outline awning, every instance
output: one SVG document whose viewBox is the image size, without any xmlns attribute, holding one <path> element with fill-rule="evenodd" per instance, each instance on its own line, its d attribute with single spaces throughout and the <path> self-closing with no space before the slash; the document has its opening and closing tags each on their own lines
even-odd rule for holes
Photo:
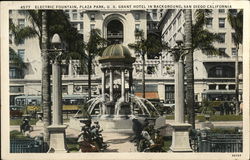
<svg viewBox="0 0 250 160">
<path fill-rule="evenodd" d="M 145 98 L 150 99 L 159 99 L 159 97 L 158 92 L 145 92 Z M 142 92 L 139 92 L 134 94 L 137 95 L 135 96 L 142 97 Z"/>
<path fill-rule="evenodd" d="M 158 90 L 157 85 L 153 84 L 146 84 L 145 87 L 145 98 L 150 99 L 159 99 Z M 135 88 L 134 92 L 136 96 L 141 97 L 142 97 L 142 85 L 136 85 Z"/>
</svg>

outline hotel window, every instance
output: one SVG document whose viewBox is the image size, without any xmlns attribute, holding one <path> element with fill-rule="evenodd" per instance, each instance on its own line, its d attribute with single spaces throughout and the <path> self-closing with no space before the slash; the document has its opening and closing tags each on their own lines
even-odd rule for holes
<svg viewBox="0 0 250 160">
<path fill-rule="evenodd" d="M 62 93 L 68 93 L 68 86 L 66 85 L 62 85 Z"/>
<path fill-rule="evenodd" d="M 232 56 L 236 56 L 237 55 L 237 51 L 236 48 L 232 48 Z"/>
<path fill-rule="evenodd" d="M 225 9 L 219 9 L 219 13 L 225 13 Z"/>
<path fill-rule="evenodd" d="M 140 13 L 135 13 L 135 20 L 140 20 Z"/>
<path fill-rule="evenodd" d="M 138 31 L 140 30 L 140 24 L 135 24 L 135 30 Z"/>
<path fill-rule="evenodd" d="M 154 74 L 155 72 L 155 67 L 153 66 L 148 66 L 147 69 L 147 74 Z"/>
<path fill-rule="evenodd" d="M 25 27 L 25 19 L 18 19 L 18 26 L 22 28 Z"/>
<path fill-rule="evenodd" d="M 175 88 L 174 90 L 174 85 L 165 85 L 165 100 L 167 104 L 175 103 L 174 102 L 174 94 Z"/>
<path fill-rule="evenodd" d="M 206 21 L 206 27 L 208 28 L 212 28 L 212 26 L 213 18 L 207 18 Z"/>
<path fill-rule="evenodd" d="M 208 77 L 211 78 L 217 77 L 222 78 L 231 78 L 235 77 L 235 69 L 233 67 L 227 66 L 216 66 L 212 68 L 208 71 Z"/>
<path fill-rule="evenodd" d="M 221 84 L 220 86 L 219 84 L 219 90 L 225 90 L 226 89 L 226 85 L 225 84 Z"/>
<path fill-rule="evenodd" d="M 231 36 L 232 43 L 234 43 L 234 41 L 235 33 L 232 33 Z"/>
<path fill-rule="evenodd" d="M 90 15 L 90 19 L 91 21 L 95 21 L 95 14 L 94 13 Z"/>
<path fill-rule="evenodd" d="M 69 10 L 66 10 L 64 11 L 67 16 L 69 17 Z"/>
<path fill-rule="evenodd" d="M 84 30 L 83 29 L 83 23 L 80 23 L 80 31 Z"/>
<path fill-rule="evenodd" d="M 225 56 L 226 52 L 226 48 L 219 48 L 219 56 L 223 56 L 221 57 Z"/>
<path fill-rule="evenodd" d="M 156 20 L 157 18 L 157 10 L 153 10 L 153 19 Z"/>
<path fill-rule="evenodd" d="M 18 53 L 17 51 L 19 57 L 23 60 L 24 60 L 24 58 L 25 50 L 23 49 L 18 49 Z"/>
<path fill-rule="evenodd" d="M 95 28 L 95 24 L 90 24 L 90 30 L 94 29 Z"/>
<path fill-rule="evenodd" d="M 77 20 L 78 19 L 78 15 L 77 10 L 72 10 L 72 18 L 73 20 Z"/>
<path fill-rule="evenodd" d="M 216 85 L 215 84 L 211 84 L 210 86 L 209 84 L 209 90 L 216 90 Z"/>
<path fill-rule="evenodd" d="M 219 18 L 219 28 L 225 28 L 225 18 Z"/>
<path fill-rule="evenodd" d="M 218 34 L 220 37 L 219 43 L 225 43 L 225 33 L 220 33 Z"/>
<path fill-rule="evenodd" d="M 235 89 L 235 85 L 234 84 L 230 84 L 229 86 L 229 90 L 234 90 Z"/>
<path fill-rule="evenodd" d="M 80 20 L 83 20 L 83 12 L 80 12 Z"/>
<path fill-rule="evenodd" d="M 222 67 L 216 67 L 215 69 L 215 73 L 216 77 L 222 77 L 223 73 L 223 71 Z"/>
<path fill-rule="evenodd" d="M 18 68 L 10 68 L 9 71 L 9 78 L 14 79 L 24 78 L 24 76 L 22 70 L 21 70 Z"/>
<path fill-rule="evenodd" d="M 20 39 L 19 44 L 22 45 L 25 43 L 25 39 Z"/>
<path fill-rule="evenodd" d="M 24 86 L 10 86 L 10 93 L 23 93 L 24 91 Z"/>
</svg>

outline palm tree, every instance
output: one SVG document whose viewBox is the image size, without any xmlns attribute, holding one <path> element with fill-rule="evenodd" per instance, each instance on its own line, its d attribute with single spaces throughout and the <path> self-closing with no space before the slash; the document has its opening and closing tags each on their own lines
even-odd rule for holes
<svg viewBox="0 0 250 160">
<path fill-rule="evenodd" d="M 142 30 L 135 30 L 135 33 L 136 41 L 137 42 L 128 44 L 129 48 L 133 49 L 136 53 L 139 53 L 142 57 L 142 97 L 145 98 L 145 57 L 148 53 L 148 55 L 152 54 L 156 55 L 161 51 L 166 48 L 164 44 L 161 42 L 160 38 L 156 36 L 153 34 L 149 34 L 147 38 L 147 40 L 144 36 L 144 31 Z"/>
<path fill-rule="evenodd" d="M 186 100 L 187 104 L 186 104 L 188 115 L 188 121 L 192 126 L 193 130 L 195 127 L 195 120 L 194 103 L 194 83 L 193 64 L 193 52 L 191 52 L 192 42 L 192 10 L 190 9 L 186 9 L 185 12 L 185 29 L 184 27 L 185 35 L 185 48 L 187 48 L 189 53 L 187 54 L 186 59 L 186 67 L 185 65 L 186 73 L 186 79 L 187 89 Z"/>
<path fill-rule="evenodd" d="M 93 60 L 96 56 L 100 55 L 105 48 L 104 47 L 106 46 L 107 42 L 104 38 L 101 37 L 101 33 L 100 29 L 93 29 L 90 31 L 90 35 L 88 43 L 87 42 L 86 47 L 85 49 L 87 53 L 88 64 L 87 69 L 88 67 L 88 96 L 90 100 L 91 98 L 91 82 L 92 68 L 92 64 Z"/>
<path fill-rule="evenodd" d="M 44 138 L 46 142 L 49 142 L 49 136 L 47 126 L 51 124 L 51 102 L 50 97 L 51 99 L 50 84 L 50 73 L 51 75 L 48 53 L 47 49 L 48 49 L 50 44 L 49 39 L 55 34 L 53 33 L 58 33 L 61 37 L 63 41 L 67 43 L 68 50 L 67 54 L 72 56 L 70 57 L 77 58 L 76 53 L 81 54 L 77 57 L 83 57 L 84 52 L 82 47 L 83 41 L 82 36 L 78 34 L 77 30 L 72 27 L 65 13 L 61 10 L 56 11 L 54 10 L 49 11 L 45 10 L 28 10 L 24 13 L 26 13 L 31 23 L 31 26 L 22 27 L 11 25 L 10 28 L 14 34 L 15 38 L 14 37 L 16 45 L 22 41 L 22 40 L 31 38 L 38 37 L 39 41 L 39 45 L 41 50 L 42 64 L 42 85 L 41 89 L 42 93 L 42 103 L 44 123 Z"/>
<path fill-rule="evenodd" d="M 188 121 L 192 126 L 192 128 L 195 128 L 195 118 L 194 105 L 195 107 L 194 100 L 194 81 L 193 60 L 193 55 L 194 51 L 199 50 L 201 50 L 203 54 L 211 55 L 211 54 L 215 55 L 219 54 L 219 50 L 218 49 L 214 47 L 213 43 L 221 40 L 221 37 L 216 33 L 212 33 L 210 32 L 206 29 L 204 29 L 204 25 L 206 24 L 207 20 L 207 16 L 211 14 L 213 10 L 205 9 L 200 9 L 195 11 L 195 22 L 196 23 L 192 24 L 192 11 L 190 10 L 186 10 L 185 13 L 185 36 L 186 34 L 185 40 L 185 44 L 187 48 L 190 48 L 189 51 L 188 55 L 186 57 L 186 64 L 185 71 L 187 79 L 186 101 L 187 105 L 188 115 Z M 190 33 L 191 30 L 191 35 Z"/>
<path fill-rule="evenodd" d="M 49 142 L 49 134 L 48 127 L 51 123 L 51 102 L 50 97 L 51 99 L 50 86 L 50 80 L 49 65 L 48 46 L 48 37 L 47 11 L 42 11 L 42 19 L 41 38 L 41 48 L 42 66 L 42 86 L 41 90 L 42 94 L 42 103 L 43 113 L 44 131 L 44 138 L 45 142 Z"/>
<path fill-rule="evenodd" d="M 242 44 L 243 38 L 243 10 L 239 10 L 239 11 L 231 9 L 228 11 L 228 15 L 227 18 L 231 26 L 235 31 L 235 32 L 233 35 L 233 40 L 236 47 L 236 54 L 237 52 L 235 59 L 235 94 L 236 114 L 239 114 L 239 58 L 238 53 L 240 44 Z"/>
</svg>

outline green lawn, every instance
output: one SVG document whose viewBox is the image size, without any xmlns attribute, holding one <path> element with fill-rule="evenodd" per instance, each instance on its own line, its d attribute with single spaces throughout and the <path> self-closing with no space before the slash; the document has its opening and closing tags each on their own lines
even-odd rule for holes
<svg viewBox="0 0 250 160">
<path fill-rule="evenodd" d="M 21 125 L 22 123 L 22 119 L 10 119 L 10 125 Z M 35 125 L 37 121 L 36 119 L 31 119 L 29 123 L 31 124 L 29 125 Z"/>
<path fill-rule="evenodd" d="M 242 121 L 242 115 L 212 115 L 210 118 L 211 121 Z M 204 115 L 197 115 L 196 117 L 196 121 L 197 120 L 201 122 L 206 120 L 205 119 Z M 167 114 L 166 119 L 170 119 L 170 120 L 174 119 L 174 115 L 168 115 Z"/>
</svg>

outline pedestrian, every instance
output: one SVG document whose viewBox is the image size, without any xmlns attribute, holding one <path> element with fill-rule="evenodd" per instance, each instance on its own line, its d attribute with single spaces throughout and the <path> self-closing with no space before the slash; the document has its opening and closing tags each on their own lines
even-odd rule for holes
<svg viewBox="0 0 250 160">
<path fill-rule="evenodd" d="M 132 129 L 135 135 L 134 135 L 133 139 L 129 140 L 132 142 L 137 142 L 137 141 L 139 138 L 143 129 L 143 125 L 142 124 L 138 119 L 134 118 L 133 120 L 132 118 Z"/>
</svg>

